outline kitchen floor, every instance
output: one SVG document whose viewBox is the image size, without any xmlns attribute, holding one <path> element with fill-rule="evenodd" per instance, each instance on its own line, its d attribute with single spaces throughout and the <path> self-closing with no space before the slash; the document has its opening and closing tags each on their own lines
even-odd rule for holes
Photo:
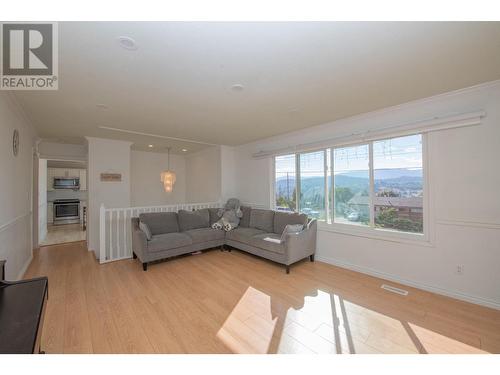
<svg viewBox="0 0 500 375">
<path fill-rule="evenodd" d="M 86 239 L 86 232 L 82 228 L 82 224 L 68 224 L 66 225 L 49 225 L 47 229 L 47 235 L 44 241 L 39 245 L 44 246 L 65 243 L 78 241 L 82 241 Z"/>
</svg>

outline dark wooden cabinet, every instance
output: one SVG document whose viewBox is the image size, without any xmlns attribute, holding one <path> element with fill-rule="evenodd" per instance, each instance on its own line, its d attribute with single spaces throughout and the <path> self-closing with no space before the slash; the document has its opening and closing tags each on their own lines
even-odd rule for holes
<svg viewBox="0 0 500 375">
<path fill-rule="evenodd" d="M 13 282 L 4 281 L 3 278 L 5 273 L 3 269 L 4 264 L 0 264 L 0 296 L 0 353 L 5 354 L 17 354 L 44 353 L 41 349 L 41 337 L 46 306 L 48 298 L 48 278 L 44 277 Z"/>
</svg>

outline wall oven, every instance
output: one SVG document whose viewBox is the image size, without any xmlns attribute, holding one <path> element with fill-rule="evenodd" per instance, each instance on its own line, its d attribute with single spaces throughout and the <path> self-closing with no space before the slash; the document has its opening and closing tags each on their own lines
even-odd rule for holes
<svg viewBox="0 0 500 375">
<path fill-rule="evenodd" d="M 68 189 L 79 190 L 80 188 L 80 179 L 76 177 L 54 177 L 53 184 L 54 189 Z"/>
<path fill-rule="evenodd" d="M 53 202 L 54 216 L 54 225 L 65 224 L 80 223 L 80 201 L 75 199 L 60 199 Z"/>
</svg>

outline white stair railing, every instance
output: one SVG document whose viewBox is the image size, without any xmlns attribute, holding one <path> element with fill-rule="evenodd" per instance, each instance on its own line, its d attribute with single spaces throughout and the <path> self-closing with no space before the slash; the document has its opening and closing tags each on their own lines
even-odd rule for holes
<svg viewBox="0 0 500 375">
<path fill-rule="evenodd" d="M 132 257 L 132 247 L 131 218 L 138 217 L 140 213 L 163 212 L 177 212 L 180 210 L 194 210 L 206 208 L 216 208 L 222 205 L 218 202 L 212 202 L 208 203 L 187 203 L 171 205 L 139 207 L 113 208 L 107 208 L 102 204 L 100 208 L 100 238 L 99 261 L 101 264 L 113 261 L 125 259 Z"/>
</svg>

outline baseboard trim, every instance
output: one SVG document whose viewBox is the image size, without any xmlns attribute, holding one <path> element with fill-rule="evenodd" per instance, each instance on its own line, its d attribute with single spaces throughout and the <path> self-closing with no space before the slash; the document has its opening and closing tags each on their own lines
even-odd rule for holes
<svg viewBox="0 0 500 375">
<path fill-rule="evenodd" d="M 31 254 L 19 272 L 15 280 L 17 281 L 23 279 L 26 272 L 33 259 L 33 254 Z"/>
<path fill-rule="evenodd" d="M 351 263 L 337 260 L 333 258 L 322 256 L 316 254 L 316 260 L 343 268 L 358 272 L 383 279 L 419 289 L 453 298 L 460 300 L 495 309 L 500 310 L 500 302 L 455 291 L 448 290 L 438 287 L 420 283 L 398 277 L 366 267 L 355 265 Z"/>
</svg>

